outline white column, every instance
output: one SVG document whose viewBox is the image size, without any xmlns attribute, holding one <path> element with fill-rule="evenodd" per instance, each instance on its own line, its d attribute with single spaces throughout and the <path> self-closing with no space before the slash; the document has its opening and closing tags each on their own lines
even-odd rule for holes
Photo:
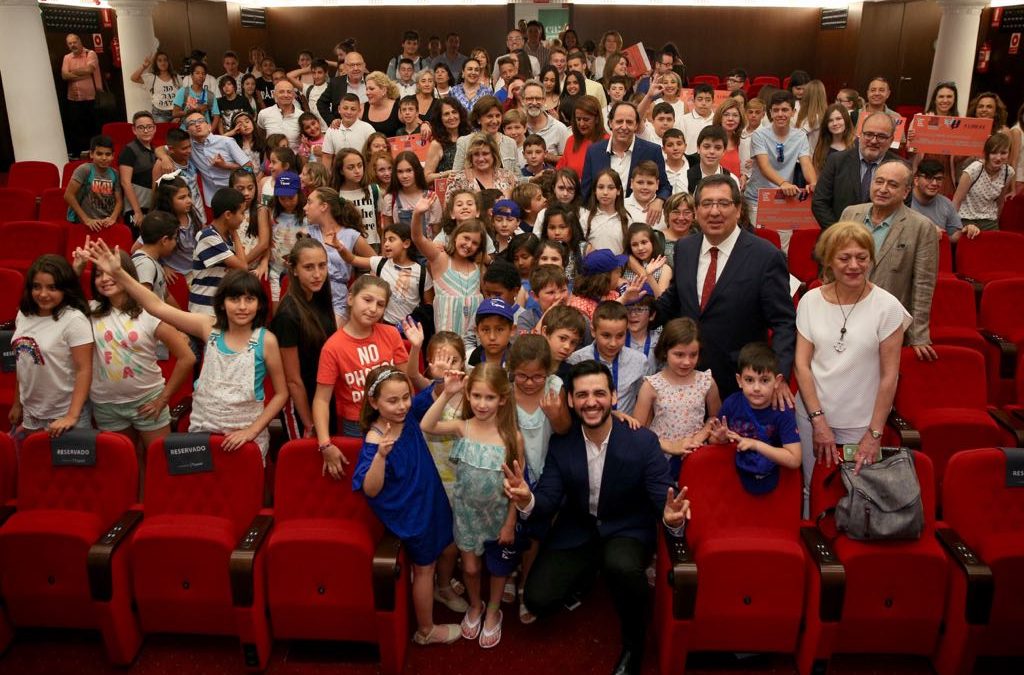
<svg viewBox="0 0 1024 675">
<path fill-rule="evenodd" d="M 987 0 L 937 0 L 942 10 L 942 15 L 928 91 L 929 98 L 937 82 L 951 81 L 956 83 L 960 102 L 960 113 L 964 114 L 971 90 L 971 84 L 975 65 L 978 30 L 982 11 L 988 4 Z"/>
<path fill-rule="evenodd" d="M 148 89 L 130 80 L 131 74 L 141 65 L 145 58 L 153 53 L 157 46 L 151 13 L 159 0 L 113 0 L 110 5 L 116 10 L 117 31 L 121 54 L 123 87 L 125 95 L 126 120 L 131 121 L 134 112 L 151 109 L 151 99 Z"/>
<path fill-rule="evenodd" d="M 56 89 L 53 85 L 53 78 L 40 10 L 36 0 L 0 0 L 0 24 L 3 28 L 3 37 L 0 41 L 0 68 L 4 75 L 4 89 L 8 117 L 16 161 L 34 160 L 51 162 L 62 168 L 68 159 Z"/>
</svg>

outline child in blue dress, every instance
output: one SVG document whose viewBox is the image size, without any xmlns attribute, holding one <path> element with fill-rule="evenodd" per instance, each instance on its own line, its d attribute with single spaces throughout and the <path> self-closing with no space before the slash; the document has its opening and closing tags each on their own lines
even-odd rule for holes
<svg viewBox="0 0 1024 675">
<path fill-rule="evenodd" d="M 412 384 L 399 367 L 382 364 L 367 374 L 367 385 L 360 416 L 360 424 L 366 437 L 352 477 L 352 489 L 364 493 L 371 508 L 386 527 L 400 538 L 413 563 L 413 601 L 417 624 L 414 642 L 421 645 L 454 642 L 460 635 L 459 626 L 454 624 L 435 625 L 432 618 L 435 562 L 452 543 L 452 512 L 419 425 L 409 414 L 412 398 Z"/>
<path fill-rule="evenodd" d="M 445 374 L 444 389 L 422 420 L 422 430 L 427 433 L 456 435 L 450 459 L 458 463 L 453 503 L 455 542 L 462 554 L 464 579 L 469 598 L 469 606 L 461 625 L 462 636 L 467 639 L 478 639 L 482 648 L 496 647 L 501 638 L 502 615 L 500 605 L 506 579 L 515 568 L 519 558 L 510 548 L 515 542 L 516 510 L 504 494 L 502 465 L 511 466 L 514 460 L 523 461 L 523 439 L 516 427 L 516 412 L 511 385 L 506 371 L 496 363 L 484 362 L 474 368 L 468 378 L 462 371 L 448 370 Z M 442 414 L 449 401 L 464 390 L 463 420 L 441 421 Z M 489 600 L 485 611 L 481 597 L 481 562 L 485 554 L 490 577 Z"/>
</svg>

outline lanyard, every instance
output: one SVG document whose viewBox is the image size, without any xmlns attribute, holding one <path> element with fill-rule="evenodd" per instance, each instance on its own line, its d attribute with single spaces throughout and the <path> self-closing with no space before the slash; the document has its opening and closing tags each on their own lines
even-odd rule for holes
<svg viewBox="0 0 1024 675">
<path fill-rule="evenodd" d="M 644 355 L 649 357 L 649 353 L 651 344 L 651 333 L 649 330 L 646 336 L 643 348 Z M 627 347 L 631 347 L 631 334 L 627 331 L 626 339 L 625 343 Z"/>
<path fill-rule="evenodd" d="M 618 385 L 619 363 L 619 356 L 618 354 L 612 362 L 612 381 L 617 395 Z M 593 347 L 594 359 L 600 363 L 603 362 L 602 361 L 595 343 Z M 613 405 L 613 409 L 617 409 L 617 404 Z"/>
<path fill-rule="evenodd" d="M 502 353 L 501 365 L 502 369 L 506 367 L 506 362 L 508 351 L 507 349 Z M 486 353 L 481 349 L 480 363 L 485 363 L 487 359 L 486 358 Z"/>
</svg>

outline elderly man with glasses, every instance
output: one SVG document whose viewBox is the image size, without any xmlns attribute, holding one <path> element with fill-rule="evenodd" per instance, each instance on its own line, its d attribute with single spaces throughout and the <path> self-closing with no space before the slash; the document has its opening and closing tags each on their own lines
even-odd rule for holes
<svg viewBox="0 0 1024 675">
<path fill-rule="evenodd" d="M 866 113 L 860 138 L 852 148 L 832 154 L 827 159 L 818 180 L 812 203 L 812 211 L 821 228 L 826 228 L 838 221 L 844 209 L 852 205 L 870 202 L 870 186 L 877 168 L 884 160 L 898 158 L 889 149 L 895 130 L 893 118 L 884 112 Z"/>
</svg>

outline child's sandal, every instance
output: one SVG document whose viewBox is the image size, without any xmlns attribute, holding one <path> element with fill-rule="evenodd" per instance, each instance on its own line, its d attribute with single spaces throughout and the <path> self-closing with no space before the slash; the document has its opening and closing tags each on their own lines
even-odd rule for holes
<svg viewBox="0 0 1024 675">
<path fill-rule="evenodd" d="M 480 615 L 475 621 L 470 618 L 470 610 L 467 610 L 460 625 L 461 636 L 468 640 L 474 640 L 479 637 L 486 613 L 486 608 L 482 606 Z"/>
<path fill-rule="evenodd" d="M 414 643 L 423 646 L 435 644 L 450 644 L 457 640 L 461 635 L 460 627 L 456 624 L 435 624 L 426 635 L 417 630 L 414 634 L 413 639 Z"/>
<path fill-rule="evenodd" d="M 497 624 L 491 630 L 483 626 L 479 636 L 479 643 L 482 648 L 489 649 L 497 646 L 501 640 L 502 632 L 502 612 L 499 610 L 497 618 Z M 481 621 L 482 625 L 487 622 Z"/>
</svg>

